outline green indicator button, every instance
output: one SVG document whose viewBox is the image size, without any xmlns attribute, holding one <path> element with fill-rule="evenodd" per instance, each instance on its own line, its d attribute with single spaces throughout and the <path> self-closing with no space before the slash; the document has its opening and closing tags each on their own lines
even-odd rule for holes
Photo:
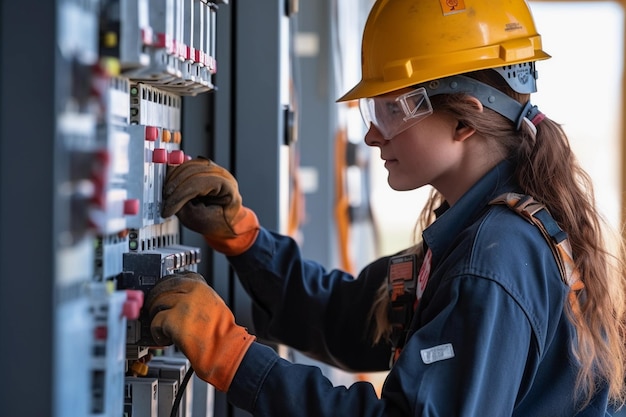
<svg viewBox="0 0 626 417">
<path fill-rule="evenodd" d="M 129 248 L 132 250 L 136 250 L 138 247 L 138 242 L 136 241 L 129 241 Z"/>
</svg>

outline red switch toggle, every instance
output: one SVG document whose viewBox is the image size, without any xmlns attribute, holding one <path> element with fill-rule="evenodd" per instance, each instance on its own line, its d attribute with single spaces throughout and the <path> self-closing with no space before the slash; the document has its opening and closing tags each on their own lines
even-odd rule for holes
<svg viewBox="0 0 626 417">
<path fill-rule="evenodd" d="M 155 141 L 158 137 L 158 128 L 153 126 L 147 126 L 145 130 L 145 140 L 148 141 Z"/>
<path fill-rule="evenodd" d="M 185 160 L 185 155 L 183 151 L 181 150 L 172 150 L 168 156 L 168 164 L 173 165 L 178 165 L 182 164 Z"/>
<path fill-rule="evenodd" d="M 204 65 L 204 52 L 198 49 L 196 49 L 195 52 L 195 62 Z"/>
<path fill-rule="evenodd" d="M 170 53 L 172 49 L 173 45 L 173 39 L 168 34 L 164 33 L 157 33 L 156 38 L 155 47 L 158 48 L 162 49 L 166 49 L 168 53 Z"/>
<path fill-rule="evenodd" d="M 139 304 L 140 308 L 141 307 L 143 306 L 144 298 L 144 292 L 140 290 L 135 290 L 130 289 L 126 290 L 127 300 L 130 300 Z"/>
<path fill-rule="evenodd" d="M 167 150 L 163 148 L 157 148 L 159 149 L 154 149 L 153 153 L 152 162 L 157 163 L 166 163 L 168 160 Z"/>
<path fill-rule="evenodd" d="M 106 326 L 97 326 L 94 331 L 94 336 L 96 340 L 107 340 L 108 330 Z"/>
<path fill-rule="evenodd" d="M 153 32 L 151 27 L 145 27 L 141 29 L 141 33 L 140 36 L 143 44 L 146 45 L 152 45 L 153 41 Z"/>
<path fill-rule="evenodd" d="M 128 199 L 123 202 L 125 203 L 124 204 L 123 211 L 125 215 L 135 215 L 139 213 L 139 200 L 137 199 Z"/>
<path fill-rule="evenodd" d="M 141 308 L 143 305 L 144 297 L 144 293 L 140 290 L 126 290 L 127 298 L 122 308 L 122 315 L 128 319 L 133 320 L 139 318 Z"/>
</svg>

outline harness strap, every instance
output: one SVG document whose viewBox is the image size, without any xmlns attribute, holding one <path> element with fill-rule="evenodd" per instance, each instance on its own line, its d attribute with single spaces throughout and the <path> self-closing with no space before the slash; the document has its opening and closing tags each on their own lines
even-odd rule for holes
<svg viewBox="0 0 626 417">
<path fill-rule="evenodd" d="M 580 274 L 574 263 L 571 246 L 567 235 L 558 225 L 544 205 L 535 200 L 532 196 L 515 193 L 505 193 L 492 200 L 489 204 L 503 204 L 528 221 L 538 227 L 544 237 L 549 244 L 549 246 L 557 263 L 563 282 L 570 287 L 569 302 L 574 312 L 578 313 L 580 309 L 577 296 L 577 292 L 584 289 L 584 284 L 580 278 Z"/>
</svg>

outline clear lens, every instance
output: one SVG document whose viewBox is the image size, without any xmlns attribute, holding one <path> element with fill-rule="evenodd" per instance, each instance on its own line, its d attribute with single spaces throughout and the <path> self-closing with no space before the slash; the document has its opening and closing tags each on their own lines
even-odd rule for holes
<svg viewBox="0 0 626 417">
<path fill-rule="evenodd" d="M 363 118 L 367 127 L 373 124 L 380 132 L 385 139 L 389 140 L 403 131 L 416 124 L 432 113 L 432 107 L 425 89 L 421 87 L 402 94 L 398 96 L 392 95 L 385 95 L 361 99 L 359 104 Z"/>
</svg>

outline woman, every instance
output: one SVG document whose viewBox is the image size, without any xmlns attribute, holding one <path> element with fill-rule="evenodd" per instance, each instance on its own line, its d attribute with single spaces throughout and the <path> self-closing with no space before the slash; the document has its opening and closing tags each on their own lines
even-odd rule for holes
<svg viewBox="0 0 626 417">
<path fill-rule="evenodd" d="M 605 416 L 609 402 L 623 403 L 624 358 L 623 323 L 624 286 L 622 261 L 610 255 L 601 236 L 602 223 L 594 205 L 590 181 L 573 157 L 564 131 L 529 102 L 535 87 L 535 61 L 547 59 L 526 2 L 378 0 L 369 15 L 363 38 L 362 80 L 340 100 L 358 100 L 369 128 L 364 141 L 380 150 L 393 190 L 411 190 L 430 184 L 436 191 L 422 214 L 423 241 L 401 253 L 374 261 L 356 277 L 302 259 L 295 241 L 262 228 L 251 210 L 242 205 L 236 181 L 227 171 L 208 160 L 192 160 L 169 172 L 164 191 L 164 217 L 176 214 L 184 225 L 202 234 L 213 248 L 225 254 L 255 303 L 255 330 L 259 336 L 286 344 L 324 362 L 355 372 L 390 370 L 379 399 L 370 383 L 358 382 L 349 387 L 335 387 L 315 368 L 286 362 L 235 323 L 232 313 L 196 273 L 174 275 L 155 287 L 147 301 L 155 340 L 163 344 L 175 343 L 186 354 L 199 376 L 228 394 L 229 402 L 258 416 L 569 416 Z"/>
</svg>

